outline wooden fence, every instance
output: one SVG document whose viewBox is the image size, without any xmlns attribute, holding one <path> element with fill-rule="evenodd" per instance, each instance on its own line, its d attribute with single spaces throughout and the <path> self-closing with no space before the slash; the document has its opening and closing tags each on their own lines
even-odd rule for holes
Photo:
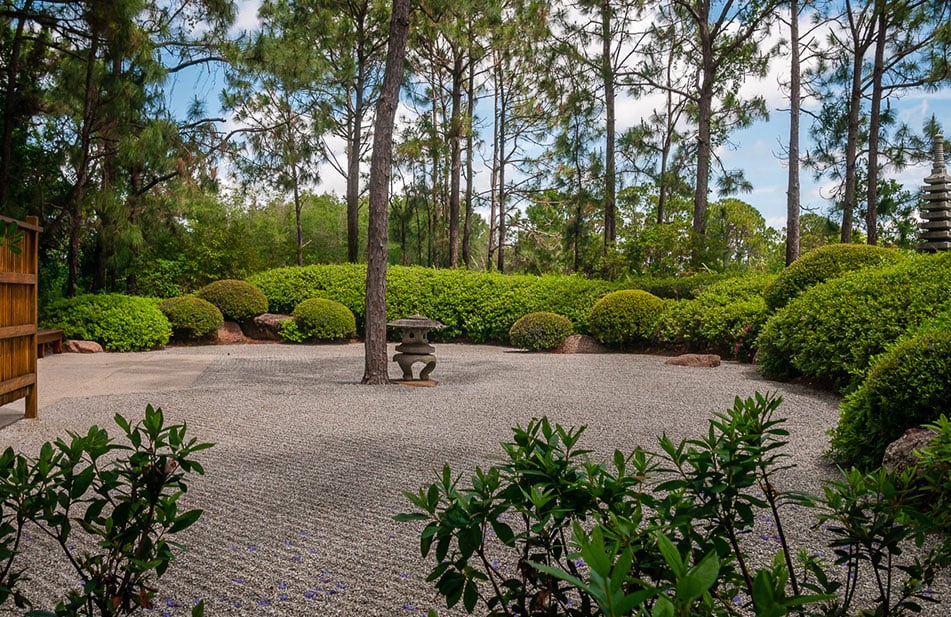
<svg viewBox="0 0 951 617">
<path fill-rule="evenodd" d="M 27 217 L 26 222 L 16 221 L 23 238 L 17 245 L 21 250 L 17 253 L 0 245 L 0 406 L 25 397 L 25 418 L 35 418 L 37 414 L 37 339 L 38 245 L 40 228 L 36 217 Z M 11 219 L 0 217 L 10 223 Z"/>
</svg>

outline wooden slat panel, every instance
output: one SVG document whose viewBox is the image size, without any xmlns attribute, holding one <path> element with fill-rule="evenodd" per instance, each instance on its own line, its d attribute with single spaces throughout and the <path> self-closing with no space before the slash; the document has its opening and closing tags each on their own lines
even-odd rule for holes
<svg viewBox="0 0 951 617">
<path fill-rule="evenodd" d="M 34 274 L 30 274 L 11 272 L 0 272 L 0 284 L 8 284 L 35 285 L 37 282 L 37 276 Z"/>
<path fill-rule="evenodd" d="M 37 217 L 31 216 L 27 217 L 28 221 L 21 221 L 9 218 L 4 216 L 0 216 L 0 220 L 11 222 L 16 222 L 20 229 L 35 232 L 41 232 L 43 228 L 39 226 Z"/>
<path fill-rule="evenodd" d="M 36 384 L 36 373 L 31 373 L 19 376 L 0 383 L 0 394 L 4 394 Z"/>
<path fill-rule="evenodd" d="M 0 327 L 0 340 L 3 340 L 36 334 L 37 329 L 35 324 L 24 324 L 26 325 L 21 325 L 5 327 Z"/>
</svg>

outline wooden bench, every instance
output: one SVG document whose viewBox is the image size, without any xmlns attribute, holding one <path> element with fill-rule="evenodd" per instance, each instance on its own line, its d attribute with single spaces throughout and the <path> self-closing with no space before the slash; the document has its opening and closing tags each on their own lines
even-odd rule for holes
<svg viewBox="0 0 951 617">
<path fill-rule="evenodd" d="M 37 331 L 37 357 L 43 359 L 47 345 L 51 346 L 53 353 L 62 353 L 63 349 L 62 337 L 64 331 L 60 329 L 41 329 Z"/>
</svg>

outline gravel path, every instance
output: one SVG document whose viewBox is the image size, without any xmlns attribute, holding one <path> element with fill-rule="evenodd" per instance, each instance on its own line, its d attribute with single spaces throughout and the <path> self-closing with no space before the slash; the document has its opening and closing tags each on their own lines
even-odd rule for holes
<svg viewBox="0 0 951 617">
<path fill-rule="evenodd" d="M 838 398 L 798 386 L 764 381 L 750 365 L 727 363 L 715 369 L 672 367 L 656 356 L 615 354 L 593 355 L 525 354 L 501 347 L 439 344 L 434 388 L 357 385 L 363 371 L 363 345 L 317 346 L 262 345 L 180 348 L 146 354 L 50 357 L 41 361 L 41 409 L 38 421 L 21 421 L 0 430 L 0 449 L 10 445 L 34 455 L 42 442 L 96 424 L 113 429 L 112 415 L 140 416 L 147 402 L 163 408 L 170 421 L 187 420 L 191 436 L 218 444 L 199 456 L 209 475 L 192 480 L 186 504 L 206 510 L 199 523 L 178 537 L 190 550 L 178 558 L 160 583 L 160 610 L 180 616 L 197 597 L 206 600 L 206 615 L 421 615 L 441 602 L 423 580 L 427 571 L 418 551 L 418 525 L 393 523 L 392 516 L 409 508 L 401 491 L 414 490 L 445 462 L 467 475 L 477 465 L 490 465 L 500 453 L 499 442 L 511 438 L 510 427 L 544 414 L 565 425 L 589 425 L 582 443 L 595 451 L 594 458 L 606 459 L 615 448 L 629 450 L 638 445 L 656 450 L 656 435 L 665 432 L 676 440 L 701 434 L 712 414 L 732 406 L 734 397 L 769 391 L 781 393 L 791 435 L 788 450 L 798 467 L 784 475 L 784 489 L 814 490 L 835 472 L 821 461 L 827 431 L 836 421 Z M 50 563 L 35 539 L 28 558 L 38 567 L 35 597 L 77 582 L 62 563 Z M 807 525 L 792 525 L 791 533 L 804 540 L 813 536 Z M 94 384 L 83 378 L 83 363 L 93 372 Z M 391 362 L 390 375 L 396 379 L 400 370 Z"/>
</svg>

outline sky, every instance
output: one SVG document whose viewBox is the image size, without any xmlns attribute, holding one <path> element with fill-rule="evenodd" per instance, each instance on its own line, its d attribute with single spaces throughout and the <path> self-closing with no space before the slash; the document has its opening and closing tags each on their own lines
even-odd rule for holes
<svg viewBox="0 0 951 617">
<path fill-rule="evenodd" d="M 782 154 L 789 137 L 788 103 L 780 86 L 787 73 L 788 58 L 780 57 L 775 59 L 767 77 L 746 83 L 742 93 L 749 96 L 760 95 L 765 98 L 770 112 L 768 120 L 758 121 L 751 127 L 732 133 L 730 146 L 721 148 L 718 153 L 727 169 L 742 169 L 753 186 L 754 191 L 736 196 L 757 208 L 770 226 L 780 230 L 785 226 L 788 168 Z M 193 99 L 203 100 L 207 112 L 213 114 L 220 110 L 220 95 L 224 82 L 219 72 L 203 67 L 177 75 L 169 85 L 169 95 L 173 109 L 186 109 Z M 943 126 L 951 126 L 951 87 L 932 93 L 918 91 L 890 101 L 900 120 L 918 130 L 933 114 Z M 801 173 L 801 204 L 804 211 L 823 213 L 827 210 L 835 183 L 827 179 L 815 180 L 811 169 L 802 168 Z M 637 101 L 620 97 L 617 104 L 618 131 L 625 129 L 649 114 L 652 106 L 649 101 Z M 908 189 L 914 191 L 922 186 L 924 178 L 931 173 L 931 163 L 927 162 L 899 170 L 885 170 L 883 176 L 896 179 Z M 233 33 L 253 29 L 257 24 L 257 9 L 261 0 L 240 0 Z M 316 191 L 345 195 L 345 179 L 326 163 L 320 171 L 321 182 Z M 811 146 L 808 134 L 810 118 L 803 116 L 800 147 L 803 152 Z M 475 180 L 481 189 L 486 189 L 489 181 L 487 169 Z M 343 157 L 343 141 L 338 141 L 330 144 Z M 221 128 L 228 131 L 234 125 Z M 771 38 L 778 41 L 779 33 Z M 402 107 L 403 115 L 409 108 Z"/>
</svg>

